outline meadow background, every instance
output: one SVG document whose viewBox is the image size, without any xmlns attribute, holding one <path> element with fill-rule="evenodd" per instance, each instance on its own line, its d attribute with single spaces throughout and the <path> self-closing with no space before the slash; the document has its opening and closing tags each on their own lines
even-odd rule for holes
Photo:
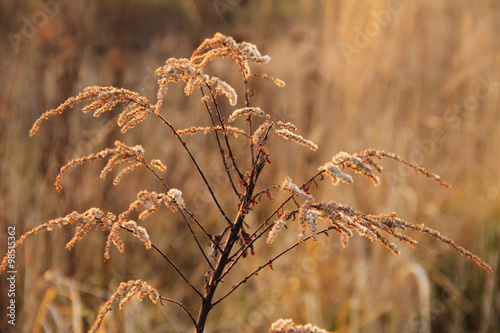
<svg viewBox="0 0 500 333">
<path fill-rule="evenodd" d="M 48 120 L 34 138 L 28 138 L 28 130 L 40 114 L 91 85 L 111 85 L 140 91 L 153 102 L 157 91 L 154 70 L 171 57 L 188 57 L 198 44 L 218 31 L 257 45 L 261 53 L 270 55 L 271 63 L 254 69 L 285 80 L 286 87 L 280 89 L 265 81 L 254 85 L 256 104 L 274 117 L 295 123 L 299 132 L 321 146 L 315 154 L 278 139 L 260 184 L 279 184 L 287 174 L 299 184 L 339 151 L 355 152 L 368 148 L 392 151 L 441 175 L 452 187 L 450 192 L 390 161 L 385 161 L 381 186 L 374 188 L 368 179 L 355 178 L 355 185 L 332 187 L 329 181 L 322 182 L 315 198 L 340 201 L 370 214 L 397 212 L 400 217 L 436 229 L 486 260 L 495 272 L 489 274 L 442 243 L 416 234 L 423 247 L 412 248 L 401 244 L 402 255 L 394 256 L 381 246 L 355 236 L 344 250 L 335 234 L 304 245 L 274 264 L 274 270 L 265 270 L 211 312 L 206 332 L 266 332 L 272 322 L 281 317 L 342 332 L 499 332 L 500 298 L 498 269 L 500 246 L 499 163 L 500 153 L 500 2 L 494 0 L 474 1 L 315 1 L 227 0 L 205 1 L 94 1 L 43 1 L 3 1 L 0 5 L 0 136 L 1 174 L 0 193 L 0 252 L 6 252 L 6 227 L 15 225 L 17 236 L 46 221 L 94 206 L 119 213 L 128 207 L 139 189 L 159 189 L 157 182 L 141 170 L 126 177 L 118 187 L 99 179 L 100 163 L 71 169 L 63 180 L 64 191 L 59 195 L 52 185 L 60 167 L 73 158 L 101 150 L 118 139 L 130 145 L 143 144 L 148 157 L 163 159 L 169 170 L 166 177 L 171 186 L 182 189 L 189 209 L 205 218 L 210 231 L 222 222 L 183 151 L 156 119 L 151 118 L 123 136 L 114 126 L 116 115 L 110 112 L 97 119 L 74 110 Z M 17 252 L 16 328 L 9 327 L 3 314 L 0 319 L 1 332 L 82 332 L 94 322 L 97 311 L 122 281 L 141 278 L 157 288 L 166 297 L 178 299 L 195 312 L 200 304 L 160 256 L 128 236 L 124 255 L 113 250 L 111 260 L 103 264 L 105 234 L 94 230 L 70 252 L 63 248 L 75 230 L 68 227 L 32 236 Z M 158 306 L 146 300 L 129 302 L 126 309 L 109 312 L 102 332 L 191 332 L 189 319 L 175 305 Z M 201 287 L 204 271 L 187 231 L 178 218 L 165 209 L 144 222 L 156 244 L 172 257 Z M 208 123 L 198 97 L 185 98 L 180 85 L 172 85 L 164 105 L 165 116 L 178 128 Z M 225 191 L 224 175 L 204 136 L 194 136 L 187 140 L 217 190 Z M 256 255 L 245 260 L 241 271 L 225 281 L 228 288 L 297 236 L 292 226 L 271 246 L 260 243 Z M 211 73 L 239 86 L 237 68 L 231 61 L 213 62 Z M 257 225 L 269 212 L 273 204 L 263 201 L 262 210 L 250 216 L 249 224 Z M 5 313 L 7 284 L 4 274 L 0 278 L 0 314 Z M 221 195 L 229 212 L 235 212 L 234 203 Z"/>
</svg>

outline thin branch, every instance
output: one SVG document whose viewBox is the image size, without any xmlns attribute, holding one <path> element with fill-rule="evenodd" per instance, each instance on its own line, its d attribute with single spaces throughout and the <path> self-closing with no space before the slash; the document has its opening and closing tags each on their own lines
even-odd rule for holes
<svg viewBox="0 0 500 333">
<path fill-rule="evenodd" d="M 191 152 L 184 141 L 177 132 L 171 123 L 164 118 L 161 114 L 156 114 L 172 131 L 184 148 L 189 155 L 196 168 L 198 172 L 202 178 L 212 197 L 220 212 L 226 221 L 228 225 L 232 225 L 232 221 L 229 219 L 219 203 L 214 193 L 205 176 Z"/>
<path fill-rule="evenodd" d="M 243 71 L 241 71 L 243 78 L 245 93 L 244 92 L 245 103 L 245 107 L 249 107 L 250 105 L 249 97 L 248 92 L 248 78 Z M 250 143 L 251 161 L 251 162 L 253 166 L 255 160 L 254 153 L 254 146 L 253 139 Z M 247 118 L 247 119 L 249 126 L 249 135 L 251 136 L 253 135 L 252 124 L 252 119 L 250 114 Z"/>
<path fill-rule="evenodd" d="M 262 235 L 266 231 L 272 226 L 272 224 L 268 226 L 267 224 L 271 218 L 279 212 L 279 210 L 283 208 L 285 204 L 289 202 L 295 195 L 290 195 L 287 199 L 282 202 L 267 218 L 258 226 L 250 236 L 251 241 L 243 248 L 234 253 L 231 259 L 233 259 L 236 255 L 236 259 L 233 260 L 230 265 L 221 277 L 221 280 L 229 272 L 236 263 L 243 255 Z M 299 187 L 302 189 L 307 186 L 316 178 L 325 171 L 319 171 L 313 176 Z M 260 229 L 265 226 L 266 226 L 263 231 L 256 236 Z"/>
<path fill-rule="evenodd" d="M 285 204 L 291 200 L 295 196 L 291 194 L 287 199 L 282 202 L 267 218 L 258 226 L 250 236 L 251 241 L 243 248 L 240 249 L 236 252 L 230 257 L 231 263 L 229 266 L 221 276 L 220 279 L 224 278 L 235 265 L 248 249 L 252 247 L 255 242 L 268 230 L 272 227 L 272 224 L 268 225 L 267 224 L 272 217 L 279 212 L 279 210 L 283 208 Z M 307 186 L 317 177 L 325 171 L 319 171 L 313 176 L 308 180 L 300 186 L 301 189 Z M 257 236 L 257 234 L 262 227 L 264 228 Z"/>
<path fill-rule="evenodd" d="M 167 301 L 175 304 L 181 307 L 183 311 L 184 312 L 189 316 L 191 320 L 194 324 L 196 327 L 196 321 L 195 319 L 187 308 L 181 303 L 175 300 L 167 298 L 160 296 L 160 303 L 163 305 L 162 301 Z"/>
<path fill-rule="evenodd" d="M 222 160 L 224 166 L 229 180 L 234 192 L 235 192 L 239 199 L 241 196 L 236 187 L 233 180 L 226 160 L 224 151 L 221 144 L 218 134 L 216 130 L 214 130 L 214 133 Z M 211 110 L 207 102 L 205 100 L 204 104 L 207 111 L 209 115 L 213 127 L 215 128 L 216 126 Z M 221 121 L 222 132 L 223 136 L 227 138 L 227 133 L 224 125 Z M 214 105 L 216 105 L 214 94 L 210 93 L 213 99 Z M 201 91 L 203 96 L 205 96 L 205 94 L 202 87 L 200 86 Z M 232 160 L 236 171 L 237 168 L 234 160 Z M 230 150 L 228 141 L 226 139 L 226 144 Z M 209 89 L 210 91 L 210 86 Z M 217 110 L 217 105 L 216 108 Z"/>
<path fill-rule="evenodd" d="M 260 196 L 265 193 L 270 191 L 271 190 L 276 189 L 278 190 L 282 187 L 279 185 L 275 185 L 271 186 L 258 192 L 253 196 L 253 200 L 255 200 Z"/>
<path fill-rule="evenodd" d="M 209 266 L 212 271 L 214 270 L 214 268 L 211 263 L 210 261 L 197 238 L 196 234 L 195 233 L 187 219 L 182 211 L 179 211 L 183 217 L 199 249 Z"/>
<path fill-rule="evenodd" d="M 255 229 L 254 233 L 252 233 L 251 237 L 253 237 L 258 231 L 262 226 L 266 225 L 273 216 L 278 213 L 279 210 L 283 208 L 285 204 L 291 200 L 294 196 L 295 195 L 290 195 L 287 199 L 280 204 L 261 224 L 257 229 Z M 299 188 L 304 189 L 319 176 L 324 173 L 324 170 L 320 171 L 319 171 L 308 180 L 302 184 Z"/>
<path fill-rule="evenodd" d="M 198 291 L 194 285 L 189 282 L 189 281 L 175 264 L 153 243 L 151 243 L 152 247 L 166 260 L 189 286 L 201 297 L 203 297 L 203 296 L 200 291 Z M 128 231 L 129 232 L 133 233 L 133 231 L 123 226 L 119 226 L 123 229 Z"/>
<path fill-rule="evenodd" d="M 235 170 L 239 178 L 239 179 L 243 179 L 243 175 L 239 169 L 237 165 L 236 160 L 232 152 L 225 127 L 224 121 L 220 113 L 220 109 L 214 94 L 210 86 L 207 85 L 209 91 L 216 111 L 216 115 L 221 125 L 222 129 L 222 131 L 228 151 L 229 157 L 230 157 Z"/>
<path fill-rule="evenodd" d="M 213 270 L 213 267 L 210 261 L 206 255 L 197 238 L 197 237 L 188 220 L 182 211 L 185 211 L 198 226 L 202 229 L 209 239 L 209 240 L 213 242 L 212 235 L 208 233 L 206 229 L 197 220 L 192 213 L 187 210 L 187 208 L 182 208 L 177 204 L 178 209 L 191 232 L 192 235 L 196 243 L 206 260 L 211 269 Z M 143 163 L 146 167 L 149 170 L 160 180 L 167 191 L 171 188 L 166 184 L 161 176 L 152 168 L 148 164 L 143 161 Z"/>
<path fill-rule="evenodd" d="M 244 220 L 252 203 L 252 198 L 255 185 L 265 163 L 255 163 L 252 167 L 251 176 L 245 189 L 245 193 L 240 200 L 238 213 L 235 220 L 230 229 L 230 232 L 226 239 L 225 245 L 220 257 L 216 265 L 216 269 L 212 272 L 211 276 L 205 285 L 205 295 L 202 300 L 202 304 L 200 310 L 197 322 L 197 329 L 204 327 L 205 322 L 208 314 L 213 307 L 212 302 L 216 290 L 220 281 L 220 277 L 229 261 L 228 260 L 233 248 L 234 244 L 240 239 L 239 235 L 244 227 Z"/>
<path fill-rule="evenodd" d="M 277 255 L 270 259 L 251 273 L 249 274 L 239 282 L 231 288 L 231 290 L 211 304 L 214 306 L 226 298 L 249 279 L 260 271 L 266 267 L 268 267 L 276 260 L 299 245 L 303 243 L 308 240 L 313 238 L 312 235 L 303 239 L 302 242 L 298 242 L 287 248 Z M 333 225 L 327 228 L 318 232 L 318 234 L 325 233 L 335 228 Z"/>
</svg>

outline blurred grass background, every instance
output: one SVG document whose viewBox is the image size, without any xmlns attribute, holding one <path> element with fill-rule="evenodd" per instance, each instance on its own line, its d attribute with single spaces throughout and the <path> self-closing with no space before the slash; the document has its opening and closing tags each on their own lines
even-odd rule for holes
<svg viewBox="0 0 500 333">
<path fill-rule="evenodd" d="M 206 218 L 211 233 L 222 223 L 189 161 L 163 125 L 151 118 L 124 136 L 115 129 L 116 114 L 109 113 L 97 119 L 74 110 L 47 121 L 35 138 L 28 138 L 28 129 L 42 112 L 55 107 L 87 86 L 112 85 L 140 91 L 152 101 L 156 98 L 154 70 L 171 57 L 187 57 L 200 42 L 217 31 L 256 44 L 263 54 L 271 55 L 271 63 L 255 70 L 283 79 L 288 85 L 281 90 L 268 82 L 255 82 L 255 102 L 274 117 L 298 124 L 298 132 L 321 146 L 316 154 L 277 139 L 261 187 L 281 182 L 287 174 L 299 184 L 341 149 L 350 153 L 370 148 L 392 151 L 439 174 L 453 186 L 449 192 L 395 164 L 385 161 L 381 187 L 374 188 L 368 180 L 356 178 L 354 185 L 331 188 L 329 181 L 321 182 L 315 198 L 344 202 L 367 213 L 397 212 L 401 218 L 431 226 L 487 261 L 496 272 L 489 274 L 439 242 L 415 234 L 424 247 L 413 248 L 401 245 L 402 255 L 393 257 L 386 249 L 355 237 L 344 250 L 335 234 L 304 245 L 246 284 L 211 312 L 207 332 L 266 332 L 271 322 L 281 317 L 342 332 L 498 332 L 500 312 L 498 267 L 500 235 L 499 177 L 500 3 L 496 1 L 305 1 L 152 1 L 50 1 L 1 2 L 0 154 L 2 158 L 0 192 L 1 229 L 0 248 L 6 252 L 6 226 L 16 226 L 17 236 L 48 220 L 95 206 L 118 213 L 126 209 L 139 189 L 161 189 L 145 171 L 127 176 L 117 188 L 97 177 L 102 164 L 72 168 L 63 180 L 64 192 L 59 195 L 52 186 L 59 169 L 67 160 L 111 146 L 116 138 L 128 144 L 142 144 L 150 158 L 160 158 L 168 165 L 167 182 L 183 190 L 189 208 Z M 159 256 L 126 235 L 126 251 L 123 255 L 114 250 L 110 261 L 103 263 L 102 254 L 106 235 L 94 230 L 70 252 L 63 247 L 75 231 L 69 226 L 29 238 L 17 252 L 17 332 L 77 332 L 88 329 L 101 306 L 123 280 L 142 278 L 158 289 L 163 296 L 179 300 L 196 314 L 200 302 Z M 191 332 L 188 317 L 174 305 L 156 306 L 147 301 L 130 301 L 125 310 L 109 312 L 101 332 Z M 201 287 L 206 268 L 196 254 L 184 224 L 165 209 L 144 222 L 154 241 Z M 180 85 L 171 87 L 164 108 L 165 116 L 178 128 L 208 123 L 198 97 L 185 98 Z M 297 237 L 294 227 L 279 235 L 283 241 L 257 247 L 257 255 L 244 260 L 241 270 L 224 281 L 227 289 Z M 224 191 L 227 185 L 222 171 L 204 136 L 187 138 L 216 190 Z M 235 65 L 229 61 L 216 61 L 210 67 L 211 72 L 240 88 Z M 254 227 L 267 216 L 275 202 L 263 201 L 262 210 L 248 217 Z M 7 284 L 3 274 L 0 283 L 2 310 L 6 301 Z M 231 198 L 221 197 L 229 213 L 236 211 Z M 12 332 L 2 315 L 0 332 Z"/>
</svg>

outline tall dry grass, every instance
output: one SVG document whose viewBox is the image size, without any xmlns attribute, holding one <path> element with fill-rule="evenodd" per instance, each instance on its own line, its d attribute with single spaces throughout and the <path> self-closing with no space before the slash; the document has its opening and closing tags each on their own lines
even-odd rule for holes
<svg viewBox="0 0 500 333">
<path fill-rule="evenodd" d="M 372 12 L 389 9 L 389 1 L 315 2 L 302 1 L 240 3 L 221 20 L 210 3 L 204 9 L 194 6 L 187 15 L 184 8 L 157 7 L 132 1 L 121 7 L 101 4 L 66 3 L 16 54 L 7 40 L 1 40 L 1 67 L 6 79 L 1 81 L 1 148 L 3 162 L 1 181 L 2 223 L 24 230 L 76 209 L 83 210 L 97 202 L 107 202 L 110 210 L 129 203 L 146 178 L 123 179 L 132 191 L 129 197 L 115 192 L 105 182 L 88 183 L 99 170 L 90 166 L 72 172 L 67 188 L 81 188 L 77 196 L 57 196 L 51 185 L 59 167 L 78 153 L 86 154 L 109 145 L 119 135 L 107 125 L 115 119 L 85 119 L 78 114 L 70 114 L 37 140 L 27 140 L 26 133 L 38 115 L 89 85 L 108 84 L 143 90 L 148 97 L 154 96 L 152 69 L 161 65 L 166 57 L 186 54 L 205 37 L 218 30 L 255 42 L 275 60 L 265 69 L 288 82 L 286 91 L 276 92 L 256 103 L 285 119 L 302 125 L 304 135 L 320 143 L 319 162 L 306 152 L 295 152 L 282 162 L 283 172 L 269 176 L 281 180 L 286 174 L 295 178 L 301 167 L 317 165 L 335 151 L 358 151 L 370 146 L 413 158 L 450 182 L 453 188 L 448 194 L 422 183 L 405 171 L 387 164 L 385 173 L 393 175 L 374 190 L 363 183 L 325 193 L 365 212 L 380 213 L 395 209 L 404 218 L 447 231 L 447 235 L 484 258 L 496 269 L 498 262 L 498 141 L 498 89 L 494 84 L 492 94 L 470 110 L 454 111 L 454 104 L 471 103 L 483 79 L 499 82 L 498 4 L 494 1 L 473 3 L 401 1 L 401 11 L 348 62 L 338 45 L 344 43 L 354 45 L 356 33 L 374 19 Z M 297 323 L 307 321 L 342 332 L 355 331 L 381 332 L 424 329 L 462 331 L 494 332 L 499 311 L 497 273 L 487 275 L 458 259 L 454 252 L 421 239 L 427 250 L 405 248 L 403 256 L 393 257 L 363 241 L 354 241 L 344 250 L 337 241 L 309 245 L 303 253 L 265 273 L 247 285 L 228 310 L 215 312 L 213 325 L 223 331 L 229 321 L 242 327 L 252 319 L 253 331 L 265 330 L 277 317 L 293 317 Z M 63 329 L 79 323 L 77 313 L 90 323 L 99 304 L 109 297 L 110 287 L 140 271 L 147 277 L 171 275 L 166 268 L 143 264 L 143 253 L 127 253 L 108 265 L 88 258 L 99 258 L 102 239 L 89 239 L 69 253 L 51 244 L 65 244 L 72 236 L 63 230 L 31 239 L 18 254 L 19 284 L 18 318 L 24 318 L 19 331 L 42 331 L 42 326 Z M 112 311 L 107 321 L 111 331 L 148 329 L 160 325 L 173 332 L 185 330 L 183 314 L 167 316 L 165 311 L 143 303 L 120 312 Z M 2 35 L 17 31 L 39 8 L 36 2 L 2 6 Z M 181 126 L 187 120 L 198 122 L 197 103 L 171 98 L 173 121 Z M 133 139 L 140 141 L 160 136 L 147 121 Z M 174 161 L 178 158 L 166 143 L 146 148 Z M 167 283 L 175 298 L 183 299 L 182 286 L 171 280 Z M 174 166 L 175 179 L 184 179 L 190 174 L 182 164 Z M 206 192 L 195 198 L 202 212 L 209 207 Z M 182 240 L 164 241 L 162 248 L 183 249 Z M 178 260 L 187 267 L 193 266 L 181 250 Z M 445 131 L 440 139 L 432 139 L 436 129 Z M 190 141 L 203 147 L 204 140 L 193 137 Z M 213 63 L 213 68 L 225 70 L 225 65 Z M 158 232 L 178 232 L 174 226 Z M 286 152 L 286 145 L 271 153 Z M 208 155 L 204 161 L 208 167 L 212 161 Z M 226 79 L 231 83 L 230 68 Z M 80 131 L 63 130 L 78 127 Z M 0 245 L 6 247 L 3 235 Z"/>
</svg>

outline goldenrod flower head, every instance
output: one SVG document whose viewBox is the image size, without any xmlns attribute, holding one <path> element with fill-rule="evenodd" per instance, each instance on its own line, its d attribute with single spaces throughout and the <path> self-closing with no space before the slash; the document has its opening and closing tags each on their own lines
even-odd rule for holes
<svg viewBox="0 0 500 333">
<path fill-rule="evenodd" d="M 262 109 L 258 107 L 245 107 L 236 110 L 231 114 L 228 120 L 228 122 L 233 122 L 238 117 L 242 115 L 252 115 L 261 117 L 265 117 L 266 115 Z"/>
<path fill-rule="evenodd" d="M 117 290 L 105 304 L 103 308 L 99 313 L 97 318 L 89 333 L 93 333 L 97 332 L 102 323 L 107 312 L 111 311 L 112 308 L 115 303 L 119 302 L 119 308 L 123 309 L 126 303 L 130 301 L 133 296 L 137 294 L 140 301 L 142 301 L 148 294 L 150 299 L 153 303 L 157 303 L 161 298 L 161 297 L 158 291 L 147 283 L 139 279 L 140 280 L 130 280 L 127 282 L 122 282 Z"/>
<path fill-rule="evenodd" d="M 311 195 L 300 189 L 297 185 L 293 183 L 291 178 L 287 176 L 281 185 L 281 190 L 287 190 L 290 194 L 295 195 L 296 195 L 312 200 L 313 198 Z"/>
<path fill-rule="evenodd" d="M 279 217 L 277 221 L 274 222 L 273 226 L 268 234 L 267 243 L 270 244 L 273 242 L 280 231 L 290 217 L 290 216 L 289 212 L 285 212 Z"/>
<path fill-rule="evenodd" d="M 325 171 L 325 172 L 331 179 L 333 184 L 336 185 L 338 184 L 339 180 L 341 180 L 346 183 L 352 183 L 353 181 L 352 177 L 349 175 L 344 173 L 340 167 L 331 162 L 329 162 L 324 165 L 318 168 L 319 171 Z"/>
</svg>

